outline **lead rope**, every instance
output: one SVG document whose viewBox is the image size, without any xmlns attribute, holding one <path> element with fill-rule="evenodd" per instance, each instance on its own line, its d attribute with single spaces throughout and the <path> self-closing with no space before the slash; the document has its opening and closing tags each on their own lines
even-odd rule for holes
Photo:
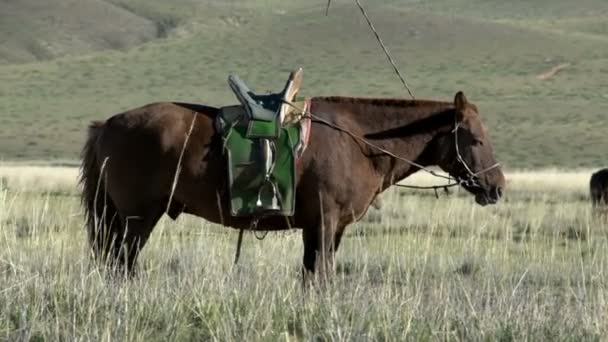
<svg viewBox="0 0 608 342">
<path fill-rule="evenodd" d="M 412 99 L 416 99 L 413 94 L 397 66 L 391 56 L 374 26 L 367 14 L 365 10 L 362 6 L 359 0 L 355 0 L 356 3 L 366 20 L 370 28 L 374 34 L 378 42 L 382 48 L 385 54 L 404 87 L 405 87 Z"/>
<path fill-rule="evenodd" d="M 400 156 L 377 145 L 370 142 L 366 139 L 353 133 L 346 129 L 320 117 L 318 113 L 314 114 L 309 110 L 305 110 L 288 101 L 282 101 L 298 111 L 301 118 L 309 117 L 330 127 L 347 134 L 354 139 L 359 141 L 394 158 L 405 162 L 413 166 L 438 178 L 447 179 L 449 183 L 453 177 L 440 174 L 420 164 L 406 158 Z M 406 185 L 392 184 L 401 187 L 416 189 L 441 189 L 463 184 L 471 186 L 479 186 L 475 179 L 481 174 L 489 171 L 500 166 L 500 164 L 496 163 L 489 167 L 477 172 L 473 172 L 461 156 L 458 146 L 458 140 L 457 131 L 460 125 L 455 121 L 455 127 L 453 131 L 455 134 L 455 143 L 456 147 L 457 161 L 463 165 L 468 174 L 466 179 L 455 179 L 456 182 L 438 186 L 422 186 Z"/>
<path fill-rule="evenodd" d="M 400 81 L 413 100 L 415 98 L 406 81 L 390 54 L 387 48 L 383 42 L 379 34 L 373 24 L 367 13 L 363 7 L 359 0 L 355 0 L 355 2 L 361 12 L 379 44 L 388 60 L 393 68 Z M 326 17 L 328 14 L 331 3 L 331 0 L 328 1 L 325 13 Z"/>
<path fill-rule="evenodd" d="M 348 130 L 320 117 L 319 114 L 314 114 L 309 110 L 305 111 L 292 103 L 288 101 L 282 101 L 287 104 L 293 108 L 298 110 L 301 118 L 309 117 L 328 126 L 337 130 L 345 133 L 349 135 L 353 138 L 396 159 L 401 160 L 430 174 L 436 177 L 451 180 L 451 177 L 439 174 L 433 170 L 427 168 L 422 165 L 403 157 L 397 155 L 383 148 L 368 141 L 368 140 L 353 133 Z M 440 186 L 440 188 L 444 186 Z"/>
<path fill-rule="evenodd" d="M 413 166 L 415 166 L 431 174 L 436 177 L 448 179 L 448 184 L 439 186 L 419 186 L 395 184 L 394 185 L 399 187 L 415 189 L 429 189 L 434 190 L 437 198 L 438 198 L 437 190 L 443 188 L 446 193 L 449 187 L 460 185 L 460 182 L 451 183 L 451 177 L 442 176 L 436 173 L 435 172 L 413 162 L 397 156 L 392 153 L 370 143 L 361 138 L 360 140 L 351 133 L 337 127 L 328 122 L 316 117 L 320 121 L 334 128 L 345 132 L 355 138 L 362 141 L 370 146 L 398 159 L 403 160 Z M 416 99 L 389 52 L 363 6 L 362 5 L 359 0 L 354 0 L 365 19 L 369 27 L 383 50 L 383 51 L 398 77 L 412 99 Z M 326 8 L 325 14 L 327 17 L 331 4 L 331 0 L 328 0 Z M 289 103 L 292 107 L 297 108 L 290 103 Z M 311 118 L 315 116 L 311 114 Z M 468 165 L 464 167 L 468 169 Z"/>
</svg>

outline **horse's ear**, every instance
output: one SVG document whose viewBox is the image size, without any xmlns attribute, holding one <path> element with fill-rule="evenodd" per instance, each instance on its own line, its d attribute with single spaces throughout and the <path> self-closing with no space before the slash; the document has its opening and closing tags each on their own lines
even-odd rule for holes
<svg viewBox="0 0 608 342">
<path fill-rule="evenodd" d="M 457 111 L 463 111 L 465 108 L 468 102 L 463 92 L 461 91 L 459 91 L 455 96 L 454 101 L 454 105 Z"/>
</svg>

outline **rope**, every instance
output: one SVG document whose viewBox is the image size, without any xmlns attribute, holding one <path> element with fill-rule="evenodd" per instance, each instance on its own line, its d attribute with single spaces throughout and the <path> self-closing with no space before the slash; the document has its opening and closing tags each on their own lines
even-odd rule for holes
<svg viewBox="0 0 608 342">
<path fill-rule="evenodd" d="M 445 194 L 449 194 L 448 188 L 460 185 L 460 183 L 449 183 L 449 184 L 438 186 L 419 186 L 411 185 L 393 184 L 393 186 L 404 188 L 420 190 L 433 190 L 436 198 L 439 199 L 439 195 L 437 191 L 438 189 L 442 189 L 447 193 Z"/>
<path fill-rule="evenodd" d="M 239 232 L 237 243 L 236 251 L 235 252 L 234 265 L 237 265 L 240 257 L 241 252 L 241 248 L 243 239 L 244 231 L 246 229 L 240 229 Z"/>
<path fill-rule="evenodd" d="M 395 63 L 375 28 L 373 24 L 359 0 L 355 0 L 356 3 L 366 20 L 370 28 L 373 32 L 378 42 L 381 46 L 385 54 L 404 87 L 405 87 L 412 99 L 416 99 L 413 94 Z M 329 0 L 327 9 L 329 9 L 329 2 L 332 0 Z"/>
<path fill-rule="evenodd" d="M 475 186 L 479 187 L 476 178 L 481 174 L 491 170 L 501 165 L 497 163 L 489 167 L 477 172 L 473 172 L 461 156 L 458 146 L 458 137 L 457 132 L 459 127 L 459 123 L 455 122 L 455 127 L 453 131 L 455 135 L 455 143 L 456 147 L 457 161 L 462 164 L 469 174 L 467 179 L 456 179 L 456 182 L 452 182 L 452 176 L 445 176 L 427 168 L 420 164 L 408 159 L 395 154 L 377 145 L 370 142 L 366 139 L 321 117 L 295 105 L 291 102 L 283 100 L 282 102 L 299 111 L 300 118 L 309 117 L 330 127 L 347 134 L 354 139 L 359 141 L 394 158 L 405 162 L 436 177 L 440 178 L 447 179 L 449 183 L 444 185 L 424 186 L 393 184 L 393 186 L 414 189 L 427 189 L 434 190 L 437 198 L 439 197 L 437 191 L 439 189 L 443 189 L 447 192 L 448 188 L 460 185 Z M 244 231 L 246 229 L 240 229 L 237 244 L 237 248 L 235 254 L 234 264 L 236 265 L 239 259 Z M 257 226 L 260 218 L 254 218 L 251 223 L 249 229 L 254 231 L 254 235 L 258 240 L 262 240 L 266 237 L 267 231 L 264 232 L 262 236 L 258 236 Z"/>
<path fill-rule="evenodd" d="M 257 240 L 261 241 L 267 236 L 268 232 L 269 231 L 265 231 L 264 230 L 263 235 L 258 235 L 258 231 L 257 229 L 260 217 L 254 217 L 250 224 L 249 228 L 246 230 L 252 230 L 254 231 L 254 235 Z M 235 267 L 238 263 L 240 257 L 243 238 L 244 232 L 245 232 L 245 228 L 240 228 L 236 248 L 234 262 Z"/>
<path fill-rule="evenodd" d="M 451 177 L 442 175 L 434 171 L 429 169 L 422 165 L 406 158 L 400 156 L 377 145 L 370 142 L 366 139 L 351 132 L 341 127 L 334 124 L 327 120 L 323 119 L 316 115 L 311 113 L 308 113 L 309 116 L 313 118 L 317 121 L 325 124 L 335 129 L 343 132 L 349 135 L 353 138 L 357 140 L 394 158 L 405 162 L 426 172 L 436 177 L 451 180 Z"/>
<path fill-rule="evenodd" d="M 452 177 L 443 175 L 431 170 L 420 164 L 406 158 L 400 156 L 377 145 L 370 142 L 366 139 L 353 133 L 348 130 L 320 117 L 316 114 L 298 107 L 288 101 L 282 101 L 300 112 L 302 117 L 308 116 L 315 120 L 344 133 L 361 142 L 394 158 L 405 162 L 436 177 L 446 179 L 451 182 Z M 458 162 L 462 163 L 468 174 L 468 179 L 456 179 L 457 183 L 451 184 L 450 182 L 449 187 L 462 184 L 470 186 L 479 186 L 475 179 L 480 174 L 484 173 L 500 166 L 500 164 L 496 163 L 489 167 L 477 172 L 473 172 L 461 156 L 458 147 L 457 133 L 455 136 L 456 141 L 455 141 L 457 157 Z M 436 189 L 445 187 L 446 185 L 436 186 L 428 187 L 428 189 Z M 459 127 L 459 124 L 455 122 L 454 134 Z M 397 185 L 403 187 L 409 187 L 411 186 Z"/>
<path fill-rule="evenodd" d="M 366 139 L 353 133 L 346 129 L 336 125 L 333 123 L 320 117 L 317 115 L 296 106 L 292 103 L 288 101 L 282 101 L 297 110 L 301 112 L 302 117 L 308 116 L 328 126 L 345 133 L 349 135 L 353 138 L 396 159 L 401 160 L 426 172 L 436 177 L 451 180 L 451 177 L 445 176 L 427 168 L 420 164 L 403 157 L 397 155 L 392 152 L 370 142 Z"/>
<path fill-rule="evenodd" d="M 432 190 L 443 189 L 451 187 L 460 185 L 461 184 L 457 182 L 455 183 L 449 183 L 445 185 L 422 186 L 409 185 L 405 184 L 394 184 L 393 186 L 399 187 L 406 188 L 421 190 Z"/>
<path fill-rule="evenodd" d="M 368 25 L 374 34 L 377 40 L 380 45 L 398 77 L 405 88 L 413 100 L 415 98 L 412 92 L 406 82 L 405 79 L 401 73 L 382 40 L 374 26 L 371 20 L 364 9 L 359 0 L 355 0 L 358 7 L 367 21 Z M 328 16 L 329 9 L 331 4 L 331 0 L 329 0 L 326 7 L 325 16 Z"/>
</svg>

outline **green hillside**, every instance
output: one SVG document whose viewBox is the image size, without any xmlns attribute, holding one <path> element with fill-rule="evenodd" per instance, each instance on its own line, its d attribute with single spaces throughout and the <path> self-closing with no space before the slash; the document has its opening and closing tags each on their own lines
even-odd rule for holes
<svg viewBox="0 0 608 342">
<path fill-rule="evenodd" d="M 91 12 L 78 6 L 54 7 L 50 3 L 70 3 L 66 0 L 54 0 L 43 6 L 29 6 L 32 21 L 21 20 L 33 29 L 14 39 L 15 44 L 0 46 L 0 56 L 15 56 L 9 63 L 0 66 L 0 158 L 5 159 L 76 159 L 89 121 L 103 118 L 126 109 L 161 100 L 200 102 L 214 105 L 229 104 L 235 101 L 226 83 L 227 73 L 237 73 L 260 91 L 281 87 L 289 70 L 300 65 L 305 68 L 304 95 L 406 96 L 353 1 L 333 0 L 329 16 L 324 16 L 326 1 L 180 1 L 138 0 L 90 1 L 113 11 L 102 19 L 97 10 Z M 450 100 L 456 91 L 463 90 L 479 107 L 489 126 L 500 161 L 512 168 L 532 168 L 549 166 L 594 167 L 604 164 L 605 127 L 608 122 L 608 29 L 606 22 L 608 3 L 602 0 L 583 0 L 576 2 L 561 0 L 496 1 L 467 0 L 389 1 L 363 1 L 382 36 L 418 97 Z M 121 29 L 120 19 L 134 24 L 124 31 L 124 42 L 115 45 L 77 46 L 64 57 L 31 63 L 32 56 L 20 53 L 27 39 L 38 37 L 38 30 L 50 41 L 59 43 L 64 31 L 71 35 L 85 35 L 67 24 L 59 27 L 44 24 L 32 18 L 43 18 L 50 13 L 59 13 L 83 23 L 87 17 L 98 23 L 88 34 L 99 34 L 106 28 Z M 569 67 L 547 80 L 538 80 L 537 76 L 562 63 L 570 63 Z M 13 9 L 23 2 L 0 1 L 0 17 L 10 8 L 12 13 L 28 13 L 23 9 Z M 1 17 L 0 36 L 5 37 L 17 26 Z M 138 18 L 131 21 L 120 16 Z M 73 10 L 81 14 L 68 15 Z"/>
<path fill-rule="evenodd" d="M 158 35 L 155 23 L 122 8 L 102 1 L 87 0 L 77 1 L 53 0 L 46 1 L 32 0 L 23 0 L 19 1 L 0 1 L 0 30 L 2 38 L 2 43 L 0 49 L 0 63 L 18 63 L 45 60 L 60 56 L 87 53 L 92 51 L 115 48 L 121 49 L 153 39 Z"/>
</svg>

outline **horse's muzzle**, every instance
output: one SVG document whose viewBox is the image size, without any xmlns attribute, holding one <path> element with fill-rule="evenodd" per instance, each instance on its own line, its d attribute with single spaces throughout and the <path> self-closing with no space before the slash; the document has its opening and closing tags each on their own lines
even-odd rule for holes
<svg viewBox="0 0 608 342">
<path fill-rule="evenodd" d="M 475 199 L 477 203 L 483 206 L 490 204 L 494 204 L 498 202 L 498 200 L 502 197 L 503 193 L 503 188 L 499 186 L 493 186 L 488 189 L 477 192 Z"/>
</svg>

